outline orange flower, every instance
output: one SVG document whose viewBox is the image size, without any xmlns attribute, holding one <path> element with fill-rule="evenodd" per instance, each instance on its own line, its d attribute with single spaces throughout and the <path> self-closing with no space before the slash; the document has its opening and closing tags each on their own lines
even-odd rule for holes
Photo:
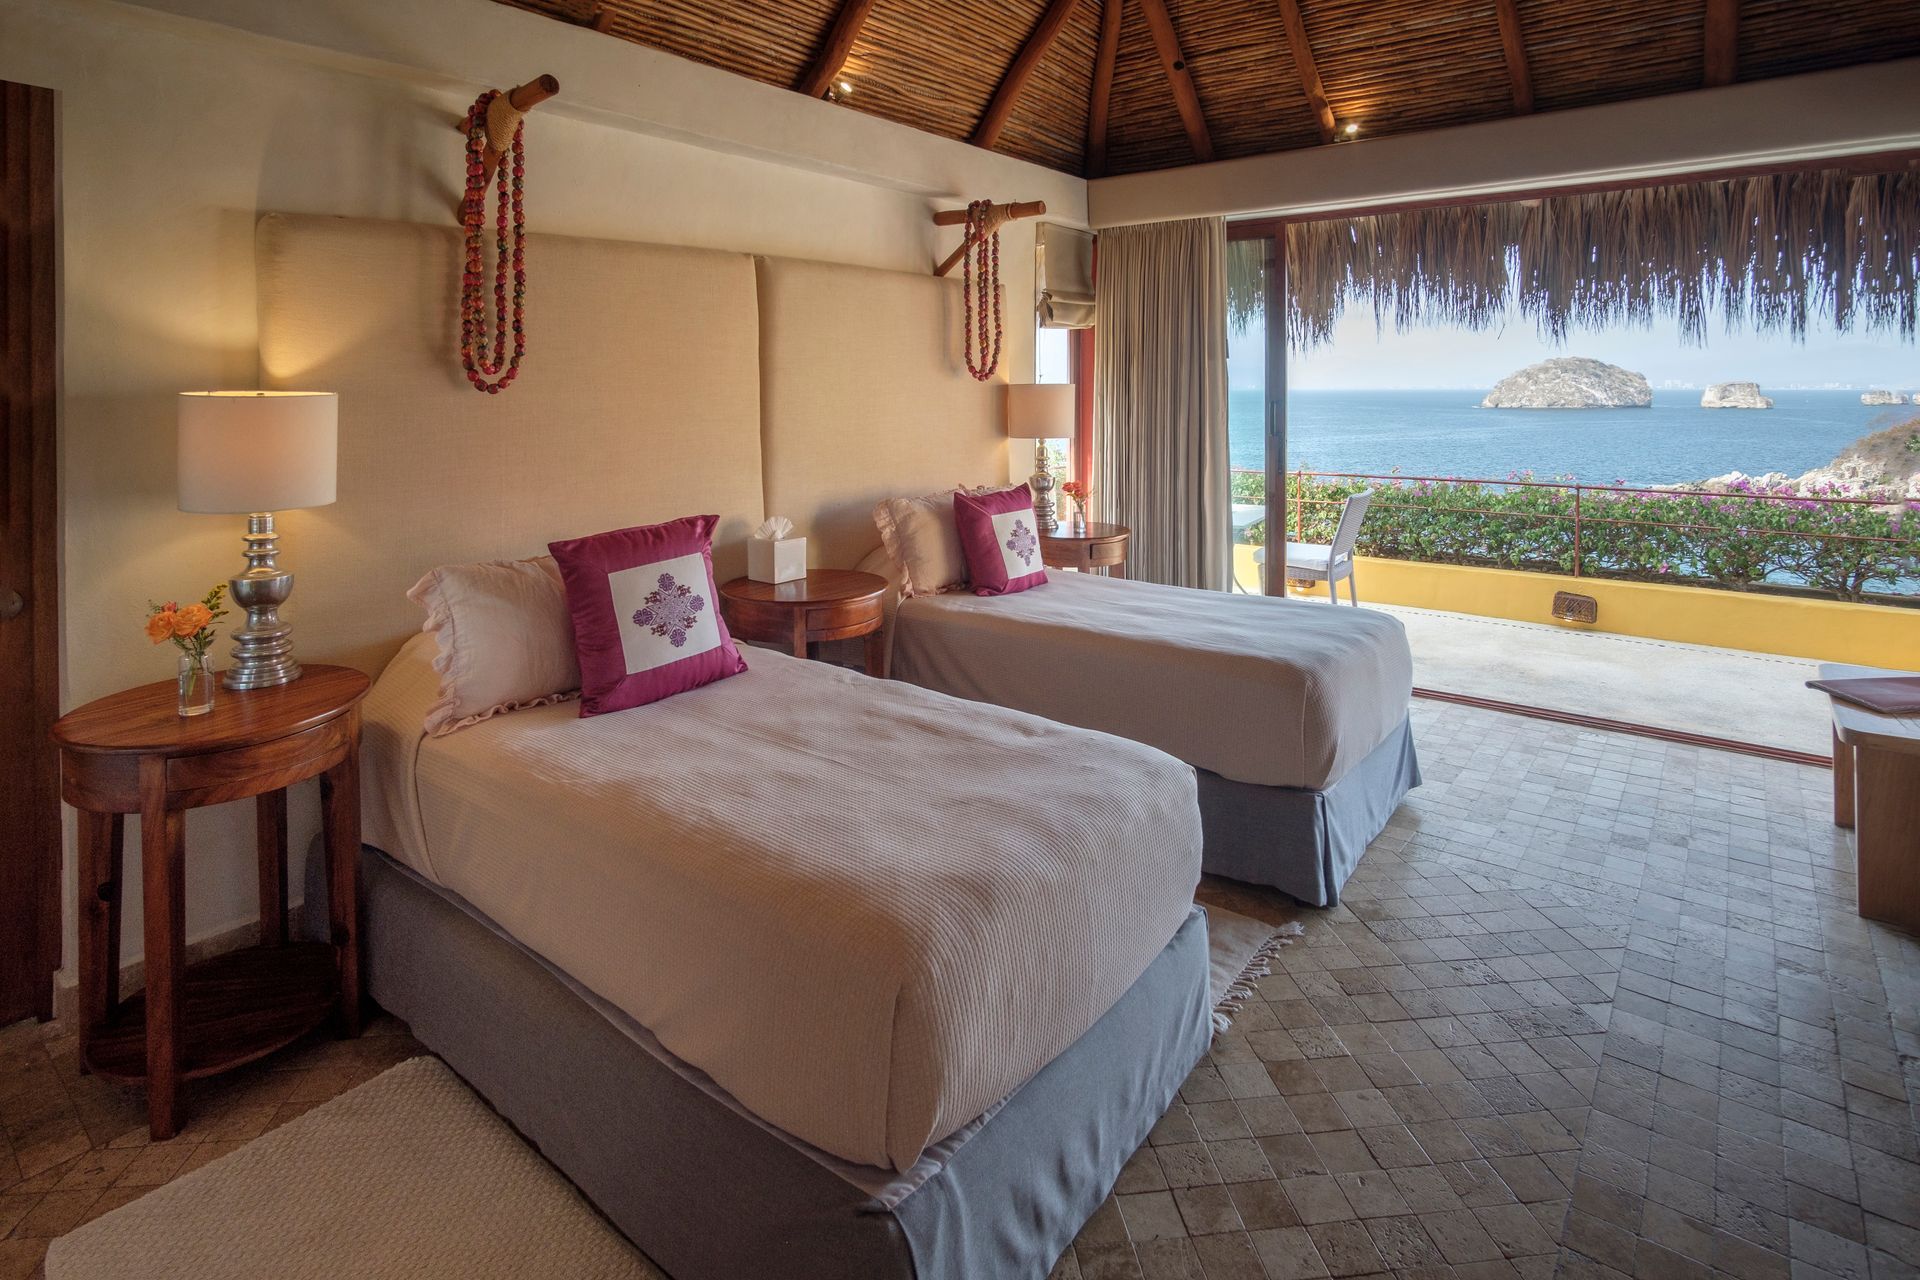
<svg viewBox="0 0 1920 1280">
<path fill-rule="evenodd" d="M 152 643 L 158 644 L 172 637 L 177 623 L 176 614 L 170 610 L 161 610 L 150 614 L 146 621 L 145 632 Z"/>
<path fill-rule="evenodd" d="M 211 621 L 211 612 L 204 604 L 190 603 L 179 609 L 173 619 L 173 632 L 175 636 L 182 638 L 192 637 Z"/>
</svg>

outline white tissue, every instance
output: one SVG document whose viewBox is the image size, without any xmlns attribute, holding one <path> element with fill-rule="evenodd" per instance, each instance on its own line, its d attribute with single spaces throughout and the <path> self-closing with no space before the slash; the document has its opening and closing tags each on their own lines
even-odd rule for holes
<svg viewBox="0 0 1920 1280">
<path fill-rule="evenodd" d="M 769 517 L 759 526 L 752 536 L 759 540 L 777 541 L 786 538 L 791 534 L 793 527 L 792 521 L 784 517 Z"/>
</svg>

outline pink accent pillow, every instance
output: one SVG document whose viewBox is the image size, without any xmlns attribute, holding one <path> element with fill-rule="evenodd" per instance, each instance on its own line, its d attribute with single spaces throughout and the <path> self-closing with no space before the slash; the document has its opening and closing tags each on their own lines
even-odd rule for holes
<svg viewBox="0 0 1920 1280">
<path fill-rule="evenodd" d="M 422 630 L 434 635 L 438 650 L 433 665 L 440 678 L 439 698 L 428 709 L 423 727 L 429 735 L 441 736 L 507 711 L 562 701 L 573 697 L 581 684 L 565 595 L 556 564 L 549 558 L 442 566 L 430 571 L 407 594 L 428 613 Z"/>
<path fill-rule="evenodd" d="M 644 705 L 747 670 L 721 618 L 711 559 L 711 535 L 719 517 L 703 515 L 548 544 L 564 584 L 581 676 L 583 717 Z"/>
<path fill-rule="evenodd" d="M 954 500 L 955 520 L 973 591 L 979 595 L 1009 594 L 1044 584 L 1047 580 L 1040 547 L 1030 487 L 1024 484 L 1009 489 L 982 494 L 956 493 Z"/>
</svg>

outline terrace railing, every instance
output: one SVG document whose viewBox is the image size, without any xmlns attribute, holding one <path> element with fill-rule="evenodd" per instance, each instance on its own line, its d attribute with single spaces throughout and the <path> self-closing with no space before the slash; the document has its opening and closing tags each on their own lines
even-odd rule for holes
<svg viewBox="0 0 1920 1280">
<path fill-rule="evenodd" d="M 1920 603 L 1920 503 L 1889 494 L 1837 492 L 1803 493 L 1745 483 L 1726 491 L 1705 492 L 1627 485 L 1594 485 L 1515 474 L 1503 479 L 1297 471 L 1287 474 L 1291 541 L 1327 542 L 1345 496 L 1365 487 L 1378 491 L 1359 543 L 1359 553 L 1378 557 L 1667 582 L 1731 589 L 1813 590 L 1847 600 Z M 1232 490 L 1238 502 L 1264 501 L 1264 474 L 1236 468 Z M 1264 541 L 1264 529 L 1257 523 L 1246 532 L 1248 541 Z"/>
</svg>

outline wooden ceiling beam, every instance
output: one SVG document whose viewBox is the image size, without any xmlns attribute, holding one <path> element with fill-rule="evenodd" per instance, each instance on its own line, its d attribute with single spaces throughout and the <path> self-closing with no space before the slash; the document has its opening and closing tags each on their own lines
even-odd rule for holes
<svg viewBox="0 0 1920 1280">
<path fill-rule="evenodd" d="M 1728 85 L 1735 81 L 1737 72 L 1738 0 L 1707 0 L 1704 27 L 1705 62 L 1704 83 L 1709 87 Z"/>
<path fill-rule="evenodd" d="M 1528 114 L 1534 110 L 1534 93 L 1526 50 L 1516 0 L 1495 0 L 1502 47 L 1509 76 L 1515 113 Z"/>
<path fill-rule="evenodd" d="M 1183 55 L 1164 0 L 1139 0 L 1175 100 L 1176 106 L 1197 159 L 1205 163 L 1215 157 L 1206 120 Z"/>
<path fill-rule="evenodd" d="M 1124 0 L 1102 0 L 1103 5 L 1088 119 L 1086 169 L 1088 178 L 1103 176 L 1107 166 L 1109 114 Z"/>
<path fill-rule="evenodd" d="M 1077 7 L 1078 0 L 1051 0 L 1047 8 L 998 86 L 971 140 L 975 145 L 990 149 L 994 146 L 1037 67 Z"/>
<path fill-rule="evenodd" d="M 1287 39 L 1307 101 L 1315 116 L 1317 126 L 1323 143 L 1331 143 L 1335 138 L 1335 117 L 1317 67 L 1297 0 L 1278 0 Z"/>
<path fill-rule="evenodd" d="M 843 68 L 866 20 L 873 7 L 874 0 L 843 0 L 819 54 L 796 89 L 807 96 L 816 98 L 823 95 Z"/>
</svg>

